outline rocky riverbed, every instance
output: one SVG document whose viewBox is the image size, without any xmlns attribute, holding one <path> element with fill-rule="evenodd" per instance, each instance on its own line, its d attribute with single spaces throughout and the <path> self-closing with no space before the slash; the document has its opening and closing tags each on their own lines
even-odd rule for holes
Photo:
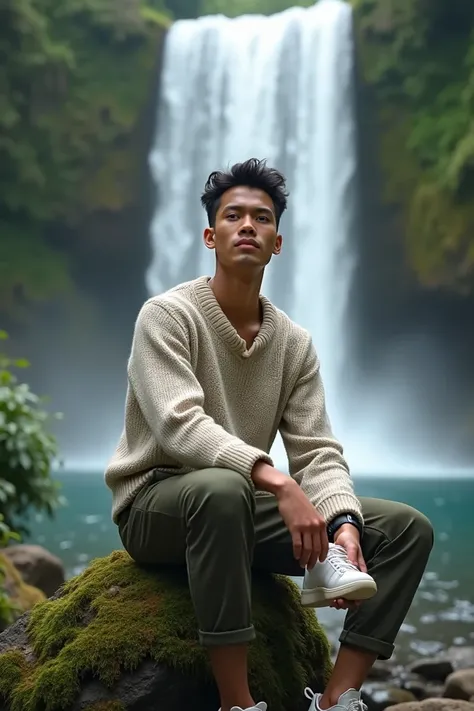
<svg viewBox="0 0 474 711">
<path fill-rule="evenodd" d="M 378 661 L 373 668 L 369 678 L 362 688 L 364 700 L 370 711 L 381 711 L 387 707 L 409 702 L 420 702 L 430 699 L 439 699 L 437 703 L 430 706 L 425 702 L 422 708 L 434 709 L 442 703 L 442 708 L 451 706 L 447 700 L 470 702 L 469 707 L 474 711 L 474 645 L 463 647 L 451 647 L 444 654 L 431 658 L 420 658 L 407 665 L 400 665 L 395 661 Z M 403 706 L 403 711 L 414 711 L 414 707 Z M 461 706 L 455 704 L 456 708 L 461 711 Z"/>
</svg>

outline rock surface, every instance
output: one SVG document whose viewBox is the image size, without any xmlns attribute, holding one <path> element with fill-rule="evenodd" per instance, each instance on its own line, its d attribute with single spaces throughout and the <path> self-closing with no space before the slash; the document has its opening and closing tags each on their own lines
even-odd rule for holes
<svg viewBox="0 0 474 711">
<path fill-rule="evenodd" d="M 65 582 L 65 573 L 62 561 L 40 545 L 21 544 L 10 546 L 3 551 L 3 555 L 7 556 L 13 563 L 26 583 L 40 589 L 48 597 L 54 594 L 59 587 Z"/>
<path fill-rule="evenodd" d="M 409 666 L 411 671 L 418 674 L 427 680 L 437 682 L 444 682 L 449 675 L 455 670 L 452 661 L 448 658 L 434 658 L 432 659 L 423 659 L 417 660 Z"/>
<path fill-rule="evenodd" d="M 41 709 L 45 707 L 55 711 L 79 711 L 95 709 L 121 711 L 180 711 L 192 705 L 193 711 L 206 711 L 219 708 L 219 701 L 209 668 L 207 655 L 198 642 L 197 626 L 185 576 L 177 573 L 141 570 L 124 552 L 118 551 L 105 558 L 96 560 L 80 575 L 65 584 L 52 598 L 22 617 L 0 636 L 0 704 L 0 711 L 10 711 L 14 699 L 16 708 Z M 304 686 L 311 686 L 315 691 L 322 690 L 331 671 L 329 643 L 312 610 L 301 608 L 298 588 L 290 579 L 279 576 L 257 576 L 253 589 L 253 617 L 258 639 L 250 645 L 249 668 L 252 688 L 256 696 L 267 701 L 272 711 L 307 711 L 308 703 L 303 694 Z"/>
<path fill-rule="evenodd" d="M 404 667 L 395 660 L 377 661 L 370 673 L 369 678 L 362 688 L 364 700 L 370 711 L 380 711 L 389 707 L 407 711 L 441 711 L 451 709 L 455 711 L 474 711 L 474 706 L 464 706 L 466 702 L 474 703 L 474 648 L 467 646 L 463 647 L 451 647 L 438 657 L 417 659 Z"/>
<path fill-rule="evenodd" d="M 453 699 L 470 700 L 474 695 L 474 669 L 461 669 L 450 674 L 446 680 L 446 687 L 444 693 L 444 697 Z"/>
<path fill-rule="evenodd" d="M 8 557 L 4 556 L 2 551 L 0 555 L 0 565 L 3 571 L 5 577 L 2 581 L 2 586 L 6 593 L 17 609 L 16 617 L 29 610 L 38 602 L 44 601 L 45 597 L 42 591 L 26 583 L 12 562 Z M 8 625 L 0 620 L 0 632 Z"/>
<path fill-rule="evenodd" d="M 443 698 L 430 698 L 419 702 L 413 702 L 398 704 L 391 707 L 391 711 L 474 711 L 472 704 L 466 701 Z"/>
<path fill-rule="evenodd" d="M 454 646 L 449 648 L 446 653 L 447 658 L 451 660 L 455 669 L 459 669 L 474 668 L 474 646 L 464 646 L 460 647 Z"/>
</svg>

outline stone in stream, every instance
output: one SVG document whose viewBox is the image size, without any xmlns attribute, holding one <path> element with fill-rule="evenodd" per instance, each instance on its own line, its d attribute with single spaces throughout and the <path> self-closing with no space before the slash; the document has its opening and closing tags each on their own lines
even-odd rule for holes
<svg viewBox="0 0 474 711">
<path fill-rule="evenodd" d="M 421 676 L 428 681 L 439 682 L 444 682 L 446 679 L 454 670 L 453 662 L 448 657 L 444 658 L 440 657 L 441 658 L 429 658 L 416 660 L 409 666 L 409 670 Z"/>
<path fill-rule="evenodd" d="M 474 711 L 473 705 L 466 701 L 443 698 L 429 698 L 422 701 L 411 702 L 398 704 L 391 707 L 389 711 Z"/>
<path fill-rule="evenodd" d="M 447 698 L 456 699 L 469 700 L 474 694 L 474 669 L 459 669 L 448 676 L 443 696 Z"/>
<path fill-rule="evenodd" d="M 28 544 L 11 545 L 2 550 L 2 554 L 10 559 L 26 583 L 39 589 L 48 597 L 54 594 L 59 587 L 65 582 L 65 573 L 62 561 L 47 550 L 41 546 Z"/>
</svg>

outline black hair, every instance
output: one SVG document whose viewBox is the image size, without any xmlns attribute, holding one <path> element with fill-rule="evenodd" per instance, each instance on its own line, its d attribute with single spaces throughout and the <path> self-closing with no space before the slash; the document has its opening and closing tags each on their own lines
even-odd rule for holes
<svg viewBox="0 0 474 711">
<path fill-rule="evenodd" d="M 207 180 L 204 191 L 201 197 L 201 202 L 207 213 L 209 225 L 214 228 L 217 213 L 222 195 L 228 190 L 234 187 L 243 186 L 260 189 L 268 194 L 272 200 L 274 206 L 277 226 L 283 213 L 287 206 L 286 178 L 277 169 L 267 167 L 265 160 L 252 158 L 244 162 L 235 164 L 227 172 L 221 171 L 215 171 L 210 174 Z"/>
</svg>

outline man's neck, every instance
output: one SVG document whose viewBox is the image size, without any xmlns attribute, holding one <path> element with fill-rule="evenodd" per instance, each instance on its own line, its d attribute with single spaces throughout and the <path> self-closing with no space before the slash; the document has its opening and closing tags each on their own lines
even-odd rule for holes
<svg viewBox="0 0 474 711">
<path fill-rule="evenodd" d="M 210 283 L 211 288 L 222 310 L 229 319 L 235 325 L 240 325 L 244 326 L 250 323 L 260 322 L 261 318 L 260 301 L 260 290 L 263 274 L 259 275 L 257 279 L 247 279 L 236 276 L 231 276 L 227 274 L 217 271 Z"/>
</svg>

